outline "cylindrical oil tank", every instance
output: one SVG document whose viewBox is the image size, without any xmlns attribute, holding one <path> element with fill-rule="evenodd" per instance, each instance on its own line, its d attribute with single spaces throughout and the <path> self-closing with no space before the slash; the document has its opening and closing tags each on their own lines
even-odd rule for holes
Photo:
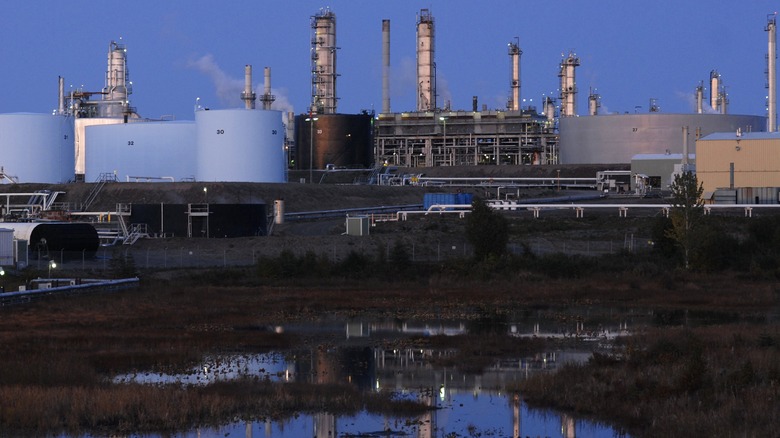
<svg viewBox="0 0 780 438">
<path fill-rule="evenodd" d="M 282 112 L 270 110 L 227 109 L 225 110 L 198 110 L 195 115 L 197 144 L 197 179 L 203 181 L 250 182 L 285 182 L 285 156 L 284 141 L 285 135 Z"/>
<path fill-rule="evenodd" d="M 695 154 L 695 144 L 696 136 L 703 136 L 716 132 L 736 132 L 738 128 L 743 132 L 764 131 L 766 124 L 766 117 L 747 115 L 715 114 L 686 114 L 647 113 L 643 114 L 619 114 L 573 117 L 561 117 L 559 121 L 559 155 L 561 164 L 605 164 L 630 163 L 633 156 L 639 154 L 663 154 L 668 153 L 681 154 L 683 148 L 682 127 L 687 126 L 691 136 L 689 140 L 689 154 Z"/>
<path fill-rule="evenodd" d="M 196 124 L 191 121 L 158 121 L 156 122 L 139 122 L 108 125 L 94 125 L 86 128 L 86 141 L 89 146 L 86 150 L 86 181 L 95 181 L 102 173 L 114 173 L 119 181 L 177 181 L 194 179 L 197 171 L 196 156 Z"/>
<path fill-rule="evenodd" d="M 11 178 L 20 183 L 62 183 L 72 179 L 74 171 L 74 126 L 72 117 L 61 115 L 22 113 L 11 113 L 9 114 L 0 114 L 0 167 L 5 183 Z"/>
<path fill-rule="evenodd" d="M 310 169 L 310 157 L 312 169 L 324 169 L 326 165 L 332 164 L 337 167 L 360 168 L 367 168 L 373 166 L 373 117 L 369 114 L 320 114 L 313 117 L 306 115 L 296 116 L 295 124 L 296 128 L 295 139 L 296 148 L 295 169 L 306 170 Z"/>
</svg>

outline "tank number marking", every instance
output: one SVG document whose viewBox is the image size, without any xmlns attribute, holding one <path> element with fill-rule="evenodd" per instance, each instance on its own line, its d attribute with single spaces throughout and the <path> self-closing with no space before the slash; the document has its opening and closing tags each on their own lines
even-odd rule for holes
<svg viewBox="0 0 780 438">
<path fill-rule="evenodd" d="M 128 141 L 127 143 L 129 146 L 133 146 L 134 145 L 134 141 L 130 140 L 132 141 Z"/>
<path fill-rule="evenodd" d="M 224 129 L 218 129 L 217 128 L 216 133 L 219 135 L 224 134 Z"/>
<path fill-rule="evenodd" d="M 64 136 L 64 140 L 67 140 L 68 139 L 68 135 L 66 133 Z"/>
<path fill-rule="evenodd" d="M 321 135 L 323 131 L 320 129 L 319 129 L 316 131 L 318 135 Z"/>
<path fill-rule="evenodd" d="M 272 130 L 272 135 L 277 135 L 277 130 Z"/>
<path fill-rule="evenodd" d="M 632 128 L 632 132 L 637 132 L 638 130 L 638 128 Z"/>
</svg>

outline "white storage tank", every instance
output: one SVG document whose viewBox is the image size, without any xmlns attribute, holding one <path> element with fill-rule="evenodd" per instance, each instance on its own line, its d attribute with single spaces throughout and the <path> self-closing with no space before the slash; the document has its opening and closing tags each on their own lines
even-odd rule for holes
<svg viewBox="0 0 780 438">
<path fill-rule="evenodd" d="M 96 181 L 102 173 L 114 173 L 119 181 L 144 182 L 194 180 L 197 171 L 196 154 L 196 127 L 193 121 L 165 121 L 139 122 L 105 125 L 94 125 L 86 128 L 86 140 L 89 146 L 86 150 L 86 181 Z"/>
<path fill-rule="evenodd" d="M 0 167 L 4 176 L 4 182 L 9 182 L 8 177 L 13 178 L 20 183 L 62 183 L 73 179 L 74 161 L 74 126 L 72 117 L 60 115 L 25 113 L 0 114 Z"/>
<path fill-rule="evenodd" d="M 284 145 L 285 129 L 282 120 L 282 112 L 272 110 L 228 109 L 226 110 L 200 110 L 195 112 L 195 121 L 197 128 L 197 160 L 198 166 L 197 179 L 201 181 L 245 182 L 285 182 L 285 156 Z"/>
</svg>

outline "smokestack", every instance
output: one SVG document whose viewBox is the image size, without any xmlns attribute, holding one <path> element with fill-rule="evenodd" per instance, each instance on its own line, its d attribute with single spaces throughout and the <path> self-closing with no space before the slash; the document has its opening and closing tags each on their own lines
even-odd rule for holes
<svg viewBox="0 0 780 438">
<path fill-rule="evenodd" d="M 473 96 L 472 99 L 472 110 L 473 112 L 477 112 L 478 110 L 478 96 Z"/>
<path fill-rule="evenodd" d="M 385 18 L 382 22 L 383 68 L 382 73 L 382 113 L 387 114 L 391 112 L 390 99 L 389 73 L 390 69 L 390 20 Z"/>
<path fill-rule="evenodd" d="M 255 109 L 255 103 L 256 95 L 253 91 L 252 86 L 252 65 L 245 65 L 245 86 L 244 90 L 241 95 L 241 99 L 244 100 L 246 109 Z"/>
<path fill-rule="evenodd" d="M 61 115 L 65 113 L 64 82 L 64 78 L 58 75 L 58 109 L 57 114 Z"/>
<path fill-rule="evenodd" d="M 576 106 L 576 95 L 577 91 L 576 84 L 575 70 L 580 64 L 579 58 L 572 51 L 561 61 L 559 74 L 560 82 L 560 98 L 561 104 L 560 117 L 569 117 L 577 115 Z"/>
<path fill-rule="evenodd" d="M 516 36 L 516 42 L 510 42 L 508 45 L 512 68 L 512 75 L 510 84 L 511 90 L 511 98 L 508 107 L 511 111 L 520 111 L 520 93 L 521 89 L 520 68 L 520 59 L 523 51 L 519 47 L 519 38 Z"/>
<path fill-rule="evenodd" d="M 272 104 L 275 100 L 275 96 L 271 94 L 271 72 L 270 67 L 264 67 L 264 93 L 261 97 L 262 106 L 264 110 L 270 110 Z"/>
<path fill-rule="evenodd" d="M 776 97 L 776 60 L 777 56 L 776 47 L 776 19 L 777 13 L 768 15 L 766 30 L 768 33 L 768 52 L 767 57 L 768 65 L 767 72 L 768 76 L 767 80 L 768 96 L 768 111 L 767 132 L 773 132 L 777 130 Z"/>
<path fill-rule="evenodd" d="M 417 26 L 417 82 L 418 86 L 417 99 L 417 110 L 423 112 L 436 110 L 436 90 L 434 68 L 434 45 L 435 43 L 434 20 L 428 9 L 421 9 L 418 19 Z"/>
<path fill-rule="evenodd" d="M 704 93 L 703 88 L 704 88 L 702 83 L 700 81 L 700 83 L 696 88 L 695 96 L 696 100 L 696 113 L 701 114 L 703 113 L 703 95 Z"/>
<path fill-rule="evenodd" d="M 689 126 L 682 126 L 683 139 L 682 162 L 681 161 L 682 167 L 682 171 L 684 172 L 688 170 L 689 162 L 689 146 L 688 142 Z"/>
</svg>

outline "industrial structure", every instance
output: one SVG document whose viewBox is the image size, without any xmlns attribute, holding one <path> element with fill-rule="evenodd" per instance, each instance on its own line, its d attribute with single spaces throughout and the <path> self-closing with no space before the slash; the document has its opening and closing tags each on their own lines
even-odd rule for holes
<svg viewBox="0 0 780 438">
<path fill-rule="evenodd" d="M 711 134 L 698 140 L 697 145 L 696 171 L 698 180 L 702 183 L 705 192 L 711 197 L 720 192 L 718 201 L 725 203 L 775 204 L 779 202 L 780 182 L 780 133 L 776 132 L 747 133 L 736 131 Z"/>
<path fill-rule="evenodd" d="M 336 15 L 328 9 L 323 9 L 311 18 L 312 36 L 311 58 L 312 68 L 312 100 L 310 113 L 325 114 L 333 114 L 337 112 L 336 80 L 338 76 L 336 69 L 336 54 L 337 50 L 336 41 Z"/>
<path fill-rule="evenodd" d="M 506 109 L 488 109 L 486 105 L 479 107 L 478 96 L 473 97 L 471 110 L 452 110 L 448 101 L 443 107 L 437 104 L 434 18 L 429 9 L 422 9 L 417 17 L 417 44 L 417 106 L 414 112 L 391 112 L 388 92 L 383 85 L 383 101 L 382 112 L 377 115 L 374 132 L 375 142 L 375 159 L 377 163 L 409 167 L 451 166 L 455 165 L 548 164 L 557 162 L 557 139 L 554 100 L 546 100 L 541 113 L 533 106 L 521 108 L 521 87 L 520 58 L 522 54 L 518 41 L 509 43 L 510 68 L 509 95 Z M 389 71 L 390 47 L 389 36 L 390 28 L 388 19 L 382 25 L 383 39 L 383 84 Z"/>
</svg>

